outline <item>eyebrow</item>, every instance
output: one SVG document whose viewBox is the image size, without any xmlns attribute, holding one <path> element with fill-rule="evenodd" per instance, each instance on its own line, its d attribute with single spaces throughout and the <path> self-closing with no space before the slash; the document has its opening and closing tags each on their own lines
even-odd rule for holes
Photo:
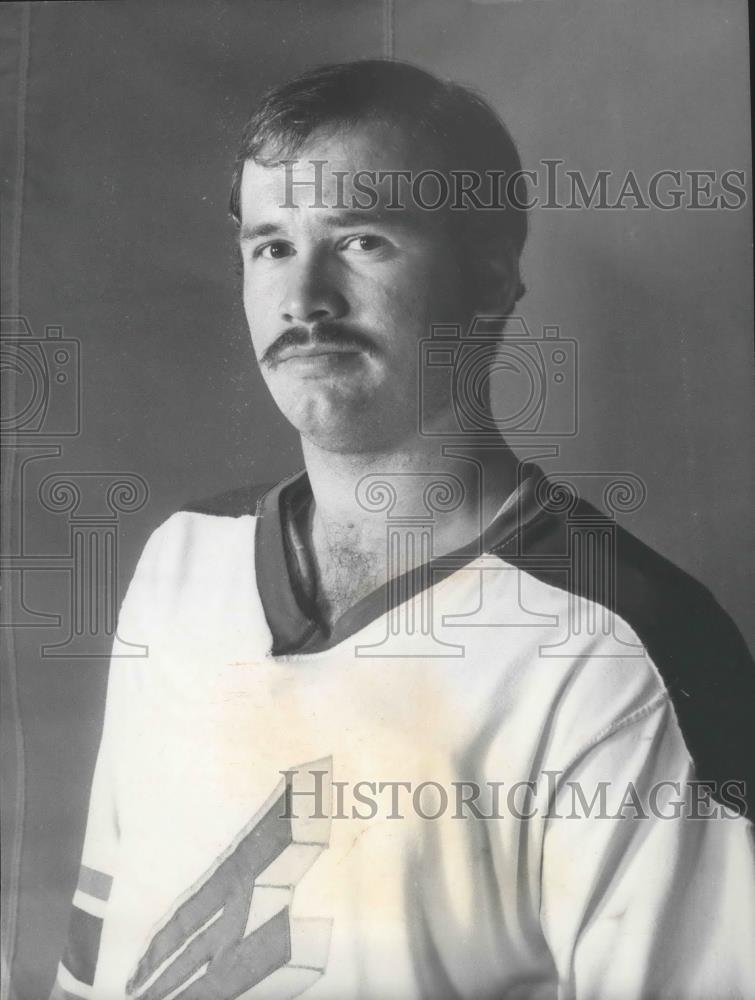
<svg viewBox="0 0 755 1000">
<path fill-rule="evenodd" d="M 382 224 L 389 223 L 401 225 L 407 214 L 405 208 L 389 210 L 378 206 L 372 208 L 344 210 L 337 214 L 326 217 L 325 224 L 333 228 L 344 227 L 342 228 L 369 223 L 375 223 Z"/>
<path fill-rule="evenodd" d="M 240 242 L 247 242 L 259 238 L 277 234 L 283 231 L 281 226 L 273 223 L 264 223 L 252 226 L 246 225 L 242 226 L 239 236 Z"/>
<path fill-rule="evenodd" d="M 376 207 L 368 209 L 345 210 L 337 213 L 325 216 L 324 223 L 330 228 L 345 228 L 370 224 L 389 224 L 401 226 L 410 225 L 409 214 L 405 209 L 391 210 Z M 256 239 L 285 233 L 285 227 L 275 223 L 261 223 L 256 225 L 243 225 L 239 234 L 240 242 L 248 242 Z"/>
</svg>

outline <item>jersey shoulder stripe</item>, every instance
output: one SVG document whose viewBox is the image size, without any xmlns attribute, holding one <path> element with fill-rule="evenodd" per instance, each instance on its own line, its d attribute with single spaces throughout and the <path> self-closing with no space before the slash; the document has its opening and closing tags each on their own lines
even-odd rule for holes
<svg viewBox="0 0 755 1000">
<path fill-rule="evenodd" d="M 755 697 L 755 664 L 739 630 L 706 587 L 589 504 L 579 500 L 568 516 L 543 510 L 516 535 L 492 550 L 496 555 L 546 583 L 605 607 L 629 625 L 643 644 L 670 695 L 688 750 L 696 765 L 698 778 L 718 786 L 729 781 L 744 783 L 743 796 L 748 800 L 750 816 L 755 812 L 755 737 L 751 721 Z M 596 551 L 596 533 L 609 540 L 608 555 L 602 566 L 576 554 Z"/>
</svg>

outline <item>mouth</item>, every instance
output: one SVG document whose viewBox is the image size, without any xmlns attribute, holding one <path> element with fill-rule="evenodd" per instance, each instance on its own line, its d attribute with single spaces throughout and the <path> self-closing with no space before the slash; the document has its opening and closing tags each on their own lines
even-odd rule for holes
<svg viewBox="0 0 755 1000">
<path fill-rule="evenodd" d="M 284 363 L 291 360 L 303 360 L 334 357 L 345 357 L 358 355 L 363 353 L 363 349 L 341 344 L 313 344 L 288 348 L 281 352 L 276 363 Z"/>
<path fill-rule="evenodd" d="M 333 343 L 316 343 L 312 344 L 291 346 L 281 351 L 270 366 L 273 370 L 281 369 L 295 373 L 300 377 L 317 377 L 331 375 L 349 370 L 357 363 L 361 363 L 367 351 L 353 344 Z"/>
</svg>

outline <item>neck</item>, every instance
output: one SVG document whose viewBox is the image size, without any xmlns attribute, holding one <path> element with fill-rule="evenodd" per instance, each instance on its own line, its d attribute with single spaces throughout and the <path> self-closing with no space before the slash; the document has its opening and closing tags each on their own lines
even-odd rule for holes
<svg viewBox="0 0 755 1000">
<path fill-rule="evenodd" d="M 367 453 L 337 453 L 325 451 L 303 438 L 302 445 L 307 470 L 315 502 L 315 538 L 338 535 L 367 551 L 384 549 L 387 519 L 417 518 L 433 522 L 437 555 L 450 551 L 478 536 L 515 486 L 516 460 L 501 440 L 501 448 L 485 451 L 462 447 L 454 455 L 444 454 L 442 440 L 424 437 L 411 439 L 388 451 Z"/>
<path fill-rule="evenodd" d="M 310 542 L 317 583 L 315 599 L 321 619 L 331 625 L 362 598 L 404 571 L 411 570 L 429 557 L 419 538 L 399 540 L 399 563 L 395 564 L 395 533 L 426 534 L 427 524 L 432 524 L 431 558 L 440 558 L 477 538 L 515 486 L 516 460 L 503 444 L 494 451 L 460 447 L 458 456 L 446 454 L 439 439 L 415 438 L 390 451 L 349 454 L 328 452 L 303 439 L 303 451 L 315 503 Z M 387 529 L 394 529 L 389 547 Z"/>
</svg>

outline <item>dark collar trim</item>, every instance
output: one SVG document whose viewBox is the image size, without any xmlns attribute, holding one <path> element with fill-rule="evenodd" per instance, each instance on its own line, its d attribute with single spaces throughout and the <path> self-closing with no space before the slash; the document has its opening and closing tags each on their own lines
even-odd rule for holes
<svg viewBox="0 0 755 1000">
<path fill-rule="evenodd" d="M 524 524 L 534 519 L 541 510 L 537 504 L 532 502 L 535 482 L 543 475 L 536 466 L 524 465 L 520 471 L 520 485 L 480 538 L 444 556 L 430 561 L 388 582 L 366 596 L 342 615 L 330 630 L 316 619 L 316 612 L 302 587 L 295 556 L 287 537 L 295 527 L 294 511 L 312 497 L 307 472 L 296 473 L 260 497 L 257 507 L 259 520 L 256 537 L 256 568 L 258 588 L 265 615 L 273 637 L 272 656 L 320 652 L 338 645 L 396 607 L 459 570 L 484 553 L 503 548 L 518 536 Z"/>
<path fill-rule="evenodd" d="M 255 557 L 257 584 L 263 608 L 273 639 L 271 653 L 275 656 L 293 652 L 302 647 L 318 628 L 318 624 L 305 614 L 292 582 L 290 559 L 287 555 L 283 526 L 285 515 L 283 506 L 284 494 L 289 488 L 310 489 L 306 473 L 302 472 L 281 482 L 261 496 L 257 503 L 258 524 L 255 539 Z"/>
</svg>

